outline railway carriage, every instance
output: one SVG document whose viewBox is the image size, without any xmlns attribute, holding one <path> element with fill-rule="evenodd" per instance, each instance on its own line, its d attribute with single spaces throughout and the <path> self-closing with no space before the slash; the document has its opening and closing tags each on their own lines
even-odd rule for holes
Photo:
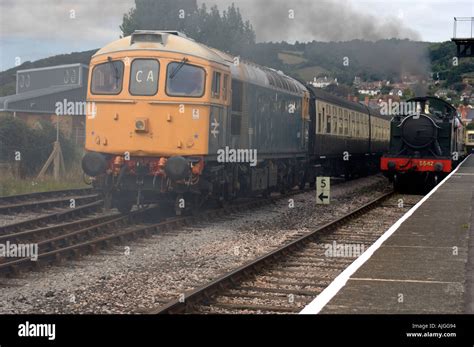
<svg viewBox="0 0 474 347">
<path fill-rule="evenodd" d="M 313 161 L 317 167 L 316 174 L 342 175 L 349 177 L 358 174 L 365 174 L 371 171 L 376 171 L 381 156 L 388 148 L 390 121 L 376 109 L 370 108 L 365 104 L 357 103 L 335 96 L 317 88 L 308 87 L 312 94 L 315 110 L 313 116 L 314 120 L 311 132 L 314 136 L 309 149 Z"/>
<path fill-rule="evenodd" d="M 471 153 L 473 152 L 474 148 L 474 130 L 466 130 L 465 140 L 465 144 L 466 152 L 470 154 Z"/>
</svg>

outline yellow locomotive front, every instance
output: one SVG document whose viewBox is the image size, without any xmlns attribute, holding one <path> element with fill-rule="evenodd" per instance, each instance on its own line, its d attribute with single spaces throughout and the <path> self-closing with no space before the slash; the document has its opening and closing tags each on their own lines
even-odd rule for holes
<svg viewBox="0 0 474 347">
<path fill-rule="evenodd" d="M 94 184 L 105 191 L 114 192 L 119 209 L 126 211 L 135 203 L 140 203 L 140 191 L 157 190 L 164 193 L 169 191 L 173 182 L 188 186 L 197 181 L 204 167 L 204 157 L 209 153 L 209 137 L 211 133 L 211 115 L 217 108 L 223 112 L 229 107 L 230 95 L 230 64 L 219 54 L 175 32 L 137 31 L 132 36 L 121 39 L 102 48 L 91 59 L 89 77 L 88 100 L 89 104 L 86 125 L 86 153 L 82 163 L 85 173 L 95 178 Z M 138 196 L 133 196 L 138 188 Z"/>
</svg>

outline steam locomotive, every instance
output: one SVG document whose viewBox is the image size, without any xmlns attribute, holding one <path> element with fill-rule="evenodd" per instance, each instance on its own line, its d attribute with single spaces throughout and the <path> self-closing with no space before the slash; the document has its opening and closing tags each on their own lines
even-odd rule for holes
<svg viewBox="0 0 474 347">
<path fill-rule="evenodd" d="M 427 97 L 419 97 L 408 100 L 407 104 L 412 106 L 404 109 L 410 109 L 407 114 L 394 115 L 391 121 L 391 131 L 389 151 L 381 159 L 381 170 L 393 182 L 396 189 L 405 188 L 412 183 L 416 185 L 422 184 L 425 189 L 431 188 L 454 169 L 465 155 L 464 136 L 465 128 L 454 107 L 445 101 L 435 97 L 425 96 Z"/>
</svg>

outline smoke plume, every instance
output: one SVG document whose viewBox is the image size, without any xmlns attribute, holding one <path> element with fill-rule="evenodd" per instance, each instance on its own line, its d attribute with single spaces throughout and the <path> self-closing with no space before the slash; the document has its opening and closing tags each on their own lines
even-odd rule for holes
<svg viewBox="0 0 474 347">
<path fill-rule="evenodd" d="M 240 8 L 245 18 L 249 18 L 256 31 L 258 41 L 286 41 L 291 42 L 296 40 L 300 41 L 347 41 L 358 39 L 373 41 L 393 38 L 419 40 L 421 35 L 404 25 L 399 17 L 403 12 L 397 13 L 390 17 L 379 18 L 359 10 L 348 1 L 334 0 L 241 0 L 234 3 Z M 205 1 L 209 4 L 216 3 L 221 10 L 235 1 L 229 0 Z M 371 2 L 364 2 L 365 7 Z M 289 11 L 293 11 L 294 18 L 290 18 L 293 14 Z"/>
</svg>

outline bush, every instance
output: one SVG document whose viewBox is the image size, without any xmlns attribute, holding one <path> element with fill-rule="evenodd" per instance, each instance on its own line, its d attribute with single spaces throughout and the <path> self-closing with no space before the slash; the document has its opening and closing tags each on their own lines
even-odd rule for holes
<svg viewBox="0 0 474 347">
<path fill-rule="evenodd" d="M 36 129 L 32 129 L 23 120 L 10 116 L 0 117 L 0 162 L 14 164 L 18 158 L 18 154 L 20 155 L 19 166 L 20 177 L 32 176 L 37 174 L 48 158 L 52 151 L 54 143 L 56 139 L 56 130 L 52 124 L 46 120 L 40 122 L 40 126 Z M 74 162 L 75 154 L 75 149 L 74 144 L 60 133 L 59 139 L 66 167 L 69 167 Z"/>
</svg>

